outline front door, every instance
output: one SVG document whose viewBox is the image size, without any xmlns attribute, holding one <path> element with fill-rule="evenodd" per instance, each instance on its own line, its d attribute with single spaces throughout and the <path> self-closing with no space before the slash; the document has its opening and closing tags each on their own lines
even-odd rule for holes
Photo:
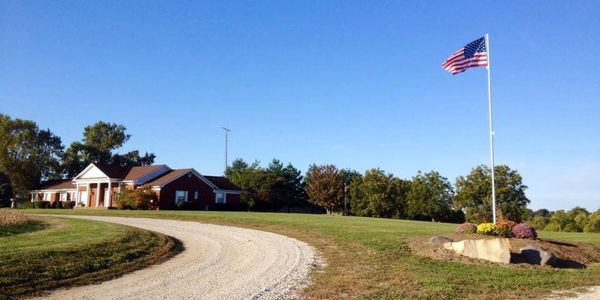
<svg viewBox="0 0 600 300">
<path fill-rule="evenodd" d="M 92 207 L 90 208 L 96 207 L 96 193 L 98 192 L 97 188 L 91 188 L 90 190 L 89 199 L 89 203 L 88 207 Z"/>
</svg>

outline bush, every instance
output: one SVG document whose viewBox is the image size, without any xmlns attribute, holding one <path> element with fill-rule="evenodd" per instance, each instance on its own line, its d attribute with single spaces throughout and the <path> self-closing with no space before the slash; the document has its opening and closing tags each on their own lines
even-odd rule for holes
<svg viewBox="0 0 600 300">
<path fill-rule="evenodd" d="M 151 190 L 151 187 L 147 186 L 132 190 L 127 189 L 122 190 L 115 201 L 119 209 L 155 209 L 157 204 L 155 192 Z"/>
<path fill-rule="evenodd" d="M 36 208 L 49 208 L 50 206 L 50 201 L 43 201 L 35 200 L 37 201 L 33 201 L 33 207 Z"/>
<path fill-rule="evenodd" d="M 501 220 L 497 222 L 496 226 L 498 235 L 509 238 L 514 236 L 513 235 L 512 230 L 517 224 L 516 222 L 508 220 Z"/>
<path fill-rule="evenodd" d="M 495 225 L 492 223 L 482 223 L 477 226 L 477 232 L 478 234 L 489 235 L 497 235 L 497 230 L 496 225 Z"/>
<path fill-rule="evenodd" d="M 543 229 L 544 231 L 559 232 L 560 230 L 560 225 L 558 223 L 552 222 L 550 223 L 548 223 Z"/>
<path fill-rule="evenodd" d="M 7 226 L 22 225 L 27 223 L 28 221 L 26 215 L 18 211 L 9 209 L 0 209 L 0 226 Z"/>
<path fill-rule="evenodd" d="M 535 228 L 526 223 L 522 223 L 515 225 L 512 232 L 515 237 L 523 239 L 529 239 L 533 240 L 537 239 L 537 233 L 535 229 Z"/>
<path fill-rule="evenodd" d="M 19 209 L 30 209 L 34 208 L 34 203 L 28 200 L 23 200 L 25 201 L 17 201 L 16 207 Z"/>
<path fill-rule="evenodd" d="M 472 234 L 477 232 L 477 227 L 476 225 L 471 223 L 466 222 L 457 226 L 456 231 L 456 233 Z"/>
<path fill-rule="evenodd" d="M 196 207 L 194 207 L 194 203 L 190 201 L 182 201 L 177 203 L 177 208 L 183 210 L 192 210 Z"/>
<path fill-rule="evenodd" d="M 75 207 L 76 203 L 75 201 L 64 201 L 62 205 L 62 208 L 67 209 L 73 209 Z"/>
<path fill-rule="evenodd" d="M 587 224 L 584 228 L 584 232 L 600 232 L 600 217 L 596 217 L 598 218 L 592 218 Z"/>
</svg>

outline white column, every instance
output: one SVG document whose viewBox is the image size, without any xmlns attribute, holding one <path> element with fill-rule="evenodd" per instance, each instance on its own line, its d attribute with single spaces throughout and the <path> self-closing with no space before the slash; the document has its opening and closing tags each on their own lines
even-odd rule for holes
<svg viewBox="0 0 600 300">
<path fill-rule="evenodd" d="M 105 200 L 104 206 L 107 207 L 107 208 L 111 206 L 112 198 L 112 183 L 109 179 L 108 185 L 108 189 L 107 190 L 108 194 L 108 198 L 106 202 Z"/>
<path fill-rule="evenodd" d="M 98 181 L 97 185 L 96 200 L 96 207 L 98 207 L 100 198 L 100 187 L 101 185 Z"/>
<path fill-rule="evenodd" d="M 88 207 L 89 207 L 90 203 L 89 204 L 90 200 L 89 202 L 90 196 L 90 190 L 91 184 L 89 183 L 87 183 L 86 192 L 86 196 L 87 194 L 85 201 L 85 206 Z"/>
</svg>

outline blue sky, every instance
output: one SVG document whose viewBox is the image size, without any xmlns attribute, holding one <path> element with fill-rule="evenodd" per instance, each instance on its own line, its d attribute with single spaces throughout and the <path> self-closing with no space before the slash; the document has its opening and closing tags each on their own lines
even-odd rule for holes
<svg viewBox="0 0 600 300">
<path fill-rule="evenodd" d="M 600 208 L 600 1 L 499 2 L 495 1 L 211 1 L 1 1 L 0 6 L 0 113 L 31 120 L 61 136 L 65 145 L 80 139 L 83 127 L 100 120 L 124 124 L 133 138 L 122 150 L 138 149 L 157 153 L 157 162 L 176 167 L 193 167 L 205 174 L 221 174 L 224 162 L 222 125 L 231 128 L 229 158 L 257 159 L 266 164 L 274 157 L 304 170 L 312 163 L 330 163 L 362 171 L 376 166 L 406 179 L 420 171 L 437 170 L 453 182 L 457 175 L 466 175 L 475 165 L 488 163 L 488 130 L 485 68 L 478 68 L 453 76 L 441 69 L 441 62 L 457 49 L 489 32 L 491 36 L 491 55 L 496 137 L 496 161 L 521 172 L 534 208 L 566 209 L 578 205 L 593 210 Z"/>
</svg>

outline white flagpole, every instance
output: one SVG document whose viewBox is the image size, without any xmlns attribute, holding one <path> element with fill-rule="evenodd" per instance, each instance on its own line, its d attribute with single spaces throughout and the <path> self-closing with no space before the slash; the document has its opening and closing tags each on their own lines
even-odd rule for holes
<svg viewBox="0 0 600 300">
<path fill-rule="evenodd" d="M 493 219 L 493 223 L 496 224 L 496 202 L 495 185 L 495 181 L 494 150 L 494 135 L 495 133 L 493 127 L 492 101 L 491 90 L 491 58 L 490 51 L 489 34 L 485 33 L 485 42 L 487 58 L 487 72 L 488 94 L 488 110 L 489 114 L 490 144 L 491 173 L 492 185 L 492 201 Z"/>
</svg>

